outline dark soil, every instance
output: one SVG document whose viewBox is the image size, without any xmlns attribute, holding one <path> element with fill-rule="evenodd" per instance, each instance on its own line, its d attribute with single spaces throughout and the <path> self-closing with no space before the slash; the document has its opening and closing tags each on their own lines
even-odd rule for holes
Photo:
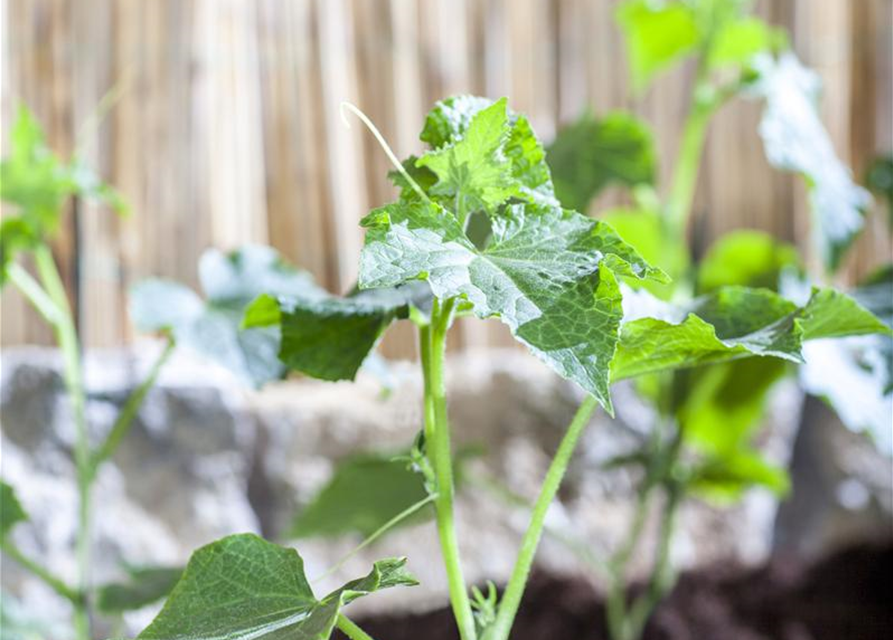
<svg viewBox="0 0 893 640">
<path fill-rule="evenodd" d="M 791 559 L 776 558 L 765 567 L 748 571 L 720 566 L 683 575 L 673 593 L 656 611 L 646 630 L 645 640 L 875 640 L 893 637 L 893 545 L 865 545 L 843 550 L 811 566 Z M 531 581 L 517 619 L 511 640 L 606 640 L 603 604 L 598 594 L 585 582 L 539 574 Z M 357 621 L 374 637 L 383 640 L 458 640 L 450 610 L 442 609 L 425 614 L 397 617 L 377 617 Z"/>
</svg>

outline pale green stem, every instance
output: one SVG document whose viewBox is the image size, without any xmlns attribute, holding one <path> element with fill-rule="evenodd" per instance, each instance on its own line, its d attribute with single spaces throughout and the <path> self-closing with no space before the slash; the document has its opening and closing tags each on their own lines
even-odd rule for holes
<svg viewBox="0 0 893 640">
<path fill-rule="evenodd" d="M 65 384 L 70 400 L 76 428 L 75 457 L 79 503 L 78 516 L 78 527 L 76 539 L 77 577 L 77 588 L 81 595 L 74 607 L 74 623 L 77 640 L 90 640 L 90 624 L 87 597 L 89 586 L 91 513 L 90 504 L 90 474 L 91 456 L 85 412 L 85 398 L 79 341 L 66 292 L 50 249 L 46 246 L 39 246 L 34 251 L 35 262 L 44 288 L 60 315 L 54 325 L 59 345 L 63 355 Z"/>
<path fill-rule="evenodd" d="M 10 540 L 5 540 L 0 543 L 0 549 L 12 559 L 46 584 L 58 594 L 76 605 L 80 602 L 80 594 L 44 567 L 26 556 Z"/>
<path fill-rule="evenodd" d="M 436 479 L 438 496 L 434 503 L 438 532 L 448 583 L 451 604 L 462 640 L 476 640 L 476 631 L 472 609 L 464 578 L 454 520 L 454 488 L 449 426 L 447 414 L 444 370 L 446 334 L 450 323 L 453 305 L 452 301 L 445 302 L 442 306 L 435 299 L 430 326 L 420 328 L 420 344 L 425 392 L 425 420 L 426 448 Z"/>
<path fill-rule="evenodd" d="M 343 614 L 339 614 L 336 623 L 337 628 L 340 630 L 352 640 L 373 640 L 373 638 Z"/>
<path fill-rule="evenodd" d="M 31 304 L 44 318 L 47 322 L 54 326 L 60 321 L 61 315 L 53 301 L 35 279 L 24 269 L 16 263 L 12 263 L 7 268 L 7 275 L 12 283 L 16 286 Z"/>
<path fill-rule="evenodd" d="M 140 385 L 131 393 L 104 441 L 92 456 L 90 468 L 90 480 L 94 479 L 101 465 L 113 455 L 131 427 L 135 418 L 149 391 L 154 385 L 164 365 L 170 357 L 175 349 L 176 344 L 173 338 L 168 336 L 165 347 Z"/>
<path fill-rule="evenodd" d="M 579 439 L 587 426 L 594 411 L 598 405 L 594 397 L 589 396 L 582 403 L 570 424 L 547 471 L 539 496 L 535 502 L 529 526 L 522 539 L 520 550 L 512 573 L 500 603 L 496 619 L 487 636 L 487 640 L 508 640 L 526 585 L 543 531 L 548 510 L 557 493 Z"/>
<path fill-rule="evenodd" d="M 314 578 L 311 582 L 317 582 L 333 574 L 358 553 L 373 543 L 383 535 L 396 526 L 422 509 L 436 500 L 437 494 L 432 494 L 405 509 L 380 527 L 365 539 L 357 546 L 336 562 L 332 567 L 322 574 Z"/>
</svg>

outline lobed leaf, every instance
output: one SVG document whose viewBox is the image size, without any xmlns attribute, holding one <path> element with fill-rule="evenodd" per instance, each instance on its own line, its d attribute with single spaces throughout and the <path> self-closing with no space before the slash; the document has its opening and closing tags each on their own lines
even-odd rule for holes
<svg viewBox="0 0 893 640">
<path fill-rule="evenodd" d="M 638 184 L 654 184 L 657 163 L 652 134 L 645 124 L 633 116 L 620 112 L 614 112 L 597 121 L 591 114 L 586 114 L 569 126 L 562 128 L 548 149 L 547 160 L 552 176 L 556 195 L 563 206 L 583 212 L 587 210 L 590 202 L 604 187 L 613 182 L 632 187 Z"/>
<path fill-rule="evenodd" d="M 649 265 L 605 223 L 594 221 L 578 213 L 553 207 L 518 204 L 506 206 L 492 220 L 492 235 L 484 248 L 479 249 L 467 236 L 457 220 L 436 204 L 394 204 L 375 210 L 361 222 L 368 230 L 360 264 L 360 287 L 391 287 L 419 279 L 427 281 L 437 299 L 463 298 L 479 318 L 497 317 L 509 326 L 515 336 L 561 375 L 573 380 L 609 408 L 608 369 L 616 345 L 621 316 L 620 293 L 614 275 L 665 280 L 666 276 Z"/>
<path fill-rule="evenodd" d="M 418 583 L 405 569 L 405 559 L 389 559 L 376 562 L 369 575 L 348 583 L 321 599 L 315 597 L 305 576 L 303 561 L 296 551 L 278 546 L 251 534 L 241 534 L 227 537 L 201 548 L 193 554 L 182 577 L 155 620 L 137 637 L 141 640 L 288 640 L 295 638 L 306 640 L 328 640 L 342 607 L 355 599 L 382 589 L 403 585 L 410 586 Z"/>
<path fill-rule="evenodd" d="M 422 282 L 405 286 L 359 292 L 347 297 L 338 297 L 327 294 L 323 297 L 273 296 L 266 294 L 260 296 L 245 310 L 243 327 L 250 328 L 276 327 L 282 335 L 277 356 L 285 366 L 320 379 L 333 381 L 353 379 L 388 326 L 395 320 L 409 318 L 412 308 L 424 310 L 430 299 L 428 288 Z"/>
<path fill-rule="evenodd" d="M 206 296 L 204 301 L 188 287 L 169 280 L 151 279 L 139 283 L 132 288 L 129 303 L 130 316 L 137 328 L 143 331 L 171 333 L 180 345 L 184 345 L 228 368 L 247 383 L 257 386 L 282 377 L 286 371 L 277 356 L 280 345 L 279 328 L 273 327 L 241 329 L 244 311 L 255 297 L 266 292 L 278 295 L 300 295 L 307 300 L 319 300 L 329 295 L 314 282 L 310 275 L 287 264 L 271 247 L 250 245 L 226 254 L 215 249 L 206 250 L 199 262 L 199 279 Z"/>
<path fill-rule="evenodd" d="M 808 304 L 800 307 L 769 290 L 731 286 L 722 288 L 682 308 L 666 308 L 664 319 L 638 317 L 628 312 L 612 367 L 612 381 L 667 369 L 684 368 L 754 356 L 771 356 L 802 363 L 802 342 L 818 338 L 862 335 L 874 333 L 888 334 L 890 330 L 879 319 L 846 295 L 829 289 L 814 289 Z"/>
</svg>

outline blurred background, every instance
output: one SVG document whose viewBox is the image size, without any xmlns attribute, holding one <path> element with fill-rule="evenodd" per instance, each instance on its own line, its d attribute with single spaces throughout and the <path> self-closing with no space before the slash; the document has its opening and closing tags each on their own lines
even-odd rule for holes
<svg viewBox="0 0 893 640">
<path fill-rule="evenodd" d="M 126 312 L 127 286 L 149 275 L 171 277 L 195 286 L 197 258 L 209 246 L 228 249 L 250 242 L 269 243 L 335 292 L 352 287 L 362 235 L 357 222 L 370 208 L 391 200 L 395 193 L 385 177 L 390 165 L 372 137 L 357 124 L 348 128 L 338 115 L 341 101 L 354 102 L 373 119 L 400 158 L 421 149 L 417 136 L 427 109 L 438 99 L 459 92 L 508 97 L 513 108 L 527 113 L 544 142 L 588 108 L 599 115 L 616 108 L 632 108 L 654 127 L 661 163 L 668 167 L 676 152 L 692 70 L 667 73 L 640 100 L 631 96 L 622 38 L 613 18 L 614 0 L 327 0 L 287 2 L 276 0 L 154 0 L 147 2 L 103 0 L 2 0 L 2 126 L 7 131 L 19 103 L 30 107 L 47 130 L 50 146 L 66 158 L 76 150 L 128 199 L 132 215 L 121 219 L 99 212 L 94 204 L 75 201 L 55 247 L 87 346 L 119 346 L 133 339 Z M 887 0 L 761 0 L 759 13 L 790 30 L 795 52 L 824 79 L 823 116 L 839 154 L 860 180 L 870 159 L 893 148 L 893 5 Z M 723 110 L 711 128 L 692 229 L 697 249 L 724 231 L 744 227 L 764 229 L 807 250 L 809 218 L 804 190 L 797 177 L 769 169 L 756 131 L 760 106 L 738 100 Z M 51 344 L 51 333 L 9 286 L 2 293 L 2 345 Z M 844 279 L 863 274 L 891 254 L 882 216 L 869 216 L 870 227 L 851 256 Z M 506 332 L 498 323 L 461 324 L 451 342 L 455 348 L 509 344 Z M 386 338 L 385 355 L 412 356 L 415 342 L 408 329 Z M 594 210 L 618 202 L 622 196 L 610 189 L 593 204 Z"/>
</svg>

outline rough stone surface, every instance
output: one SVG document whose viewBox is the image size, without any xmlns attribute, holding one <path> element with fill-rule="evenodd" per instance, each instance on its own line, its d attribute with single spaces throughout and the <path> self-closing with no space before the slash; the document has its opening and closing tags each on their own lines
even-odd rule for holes
<svg viewBox="0 0 893 640">
<path fill-rule="evenodd" d="M 421 383 L 416 368 L 407 363 L 393 364 L 394 389 L 385 397 L 377 380 L 362 374 L 356 383 L 324 383 L 305 379 L 273 385 L 261 392 L 246 392 L 226 372 L 176 353 L 142 409 L 131 433 L 96 482 L 95 579 L 100 582 L 121 576 L 121 564 L 175 564 L 185 562 L 193 548 L 234 531 L 259 531 L 277 540 L 295 513 L 331 475 L 336 460 L 366 449 L 397 450 L 407 447 L 421 426 Z M 475 476 L 492 476 L 532 503 L 551 456 L 581 398 L 579 392 L 521 350 L 468 353 L 449 360 L 448 383 L 455 446 L 482 445 L 486 453 L 471 465 Z M 66 575 L 72 575 L 71 546 L 75 524 L 71 421 L 62 388 L 58 355 L 53 351 L 29 348 L 4 351 L 2 358 L 2 476 L 16 487 L 33 521 L 16 528 L 15 539 L 22 548 Z M 602 557 L 623 537 L 630 512 L 633 478 L 625 471 L 604 472 L 600 463 L 630 447 L 649 425 L 648 409 L 622 384 L 616 391 L 619 414 L 615 422 L 600 413 L 586 434 L 548 521 L 550 528 Z M 771 547 L 776 502 L 756 492 L 737 508 L 717 510 L 698 503 L 686 506 L 673 552 L 680 565 L 689 567 L 722 559 L 750 564 L 765 559 Z M 470 582 L 505 581 L 529 514 L 499 501 L 480 487 L 459 491 L 457 518 L 467 577 Z M 357 607 L 417 608 L 441 605 L 447 591 L 432 523 L 398 530 L 350 560 L 341 571 L 313 585 L 321 591 L 366 571 L 373 558 L 406 554 L 423 587 L 393 591 L 357 603 Z M 143 377 L 159 348 L 146 343 L 130 351 L 95 352 L 88 356 L 89 413 L 94 440 L 107 430 L 128 393 Z M 762 446 L 777 462 L 786 463 L 798 418 L 799 396 L 790 386 L 777 392 Z M 10 563 L 3 563 L 2 588 L 42 615 L 65 617 L 65 606 Z M 298 541 L 310 577 L 319 576 L 360 541 L 356 538 Z M 538 561 L 552 571 L 599 576 L 553 535 L 545 537 Z M 146 611 L 127 616 L 132 630 L 152 614 Z M 649 558 L 642 553 L 636 571 L 646 568 Z"/>
</svg>

